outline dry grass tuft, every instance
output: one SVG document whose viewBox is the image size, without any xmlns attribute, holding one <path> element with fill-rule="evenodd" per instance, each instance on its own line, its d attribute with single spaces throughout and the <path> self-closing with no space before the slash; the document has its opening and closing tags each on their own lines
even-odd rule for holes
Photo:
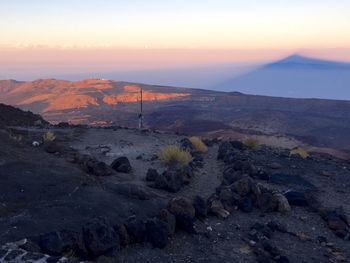
<svg viewBox="0 0 350 263">
<path fill-rule="evenodd" d="M 260 147 L 259 141 L 253 138 L 248 138 L 243 141 L 244 145 L 245 145 L 249 148 L 253 150 L 258 150 Z"/>
<path fill-rule="evenodd" d="M 55 134 L 52 132 L 46 132 L 43 136 L 43 141 L 46 142 L 51 142 L 55 140 L 56 138 Z"/>
<path fill-rule="evenodd" d="M 208 151 L 208 148 L 202 140 L 198 137 L 194 137 L 196 136 L 189 138 L 190 141 L 194 147 L 198 152 L 205 153 Z"/>
<path fill-rule="evenodd" d="M 300 147 L 299 147 L 292 149 L 290 152 L 290 156 L 297 155 L 298 155 L 304 159 L 305 159 L 309 157 L 309 153 L 307 151 Z"/>
<path fill-rule="evenodd" d="M 170 145 L 163 147 L 160 151 L 159 157 L 163 162 L 164 164 L 168 165 L 174 162 L 176 162 L 182 165 L 188 165 L 193 159 L 192 155 L 188 152 L 180 149 L 178 146 L 174 145 Z"/>
</svg>

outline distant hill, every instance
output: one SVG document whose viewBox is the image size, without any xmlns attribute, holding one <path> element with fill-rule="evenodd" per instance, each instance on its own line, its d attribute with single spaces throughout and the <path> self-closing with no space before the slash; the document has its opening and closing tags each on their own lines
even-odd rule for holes
<svg viewBox="0 0 350 263">
<path fill-rule="evenodd" d="M 146 127 L 167 131 L 213 137 L 221 136 L 240 139 L 251 136 L 258 136 L 262 141 L 279 146 L 283 144 L 280 137 L 287 138 L 288 146 L 304 144 L 317 147 L 338 149 L 350 152 L 350 101 L 339 100 L 297 99 L 263 96 L 249 95 L 238 92 L 221 92 L 206 90 L 159 86 L 100 79 L 88 79 L 74 82 L 54 79 L 43 79 L 29 82 L 5 81 L 0 81 L 0 102 L 17 106 L 24 110 L 28 110 L 40 114 L 47 120 L 53 123 L 64 122 L 69 122 L 73 124 L 110 125 L 137 127 L 140 107 L 140 89 L 143 88 L 143 107 Z"/>
<path fill-rule="evenodd" d="M 272 96 L 300 98 L 312 98 L 331 99 L 350 100 L 350 64 L 346 63 L 316 59 L 306 57 L 298 55 L 293 55 L 284 59 L 268 64 L 242 76 L 230 79 L 213 88 L 229 91 L 238 91 L 248 94 Z"/>
</svg>

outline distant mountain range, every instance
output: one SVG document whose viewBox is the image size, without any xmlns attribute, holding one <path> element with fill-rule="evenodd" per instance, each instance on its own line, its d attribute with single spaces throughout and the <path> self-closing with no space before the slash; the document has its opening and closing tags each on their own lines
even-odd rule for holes
<svg viewBox="0 0 350 263">
<path fill-rule="evenodd" d="M 232 78 L 212 88 L 217 90 L 236 91 L 242 92 L 247 94 L 299 98 L 314 98 L 329 99 L 350 100 L 350 63 L 346 63 L 316 59 L 306 57 L 298 55 L 293 55 L 283 59 L 263 66 L 251 72 L 238 77 Z"/>
<path fill-rule="evenodd" d="M 64 80 L 46 79 L 33 81 L 25 82 L 10 80 L 0 81 L 0 102 L 17 106 L 25 110 L 29 110 L 43 115 L 45 119 L 53 123 L 68 122 L 75 124 L 104 125 L 111 125 L 137 127 L 140 108 L 140 90 L 143 89 L 144 111 L 146 127 L 165 131 L 192 134 L 208 137 L 227 137 L 239 139 L 255 135 L 261 142 L 281 147 L 299 146 L 325 148 L 328 153 L 329 148 L 340 150 L 350 157 L 350 101 L 310 99 L 295 99 L 263 96 L 247 95 L 237 92 L 222 92 L 206 90 L 150 85 L 102 79 L 89 79 L 73 82 Z"/>
</svg>

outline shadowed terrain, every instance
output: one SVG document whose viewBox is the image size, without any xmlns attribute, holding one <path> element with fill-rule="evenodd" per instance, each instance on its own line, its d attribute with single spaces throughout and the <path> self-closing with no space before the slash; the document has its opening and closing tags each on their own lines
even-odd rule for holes
<svg viewBox="0 0 350 263">
<path fill-rule="evenodd" d="M 0 130 L 0 262 L 78 262 L 82 260 L 97 262 L 203 262 L 300 262 L 301 257 L 305 262 L 345 262 L 349 257 L 350 230 L 348 221 L 349 213 L 349 162 L 332 157 L 313 154 L 304 158 L 300 155 L 292 155 L 288 149 L 263 146 L 252 148 L 238 141 L 205 140 L 207 151 L 199 151 L 187 137 L 147 130 L 74 126 L 63 124 L 56 126 L 48 124 L 39 116 L 0 104 L 0 109 L 4 113 Z M 177 145 L 192 154 L 193 158 L 190 164 L 175 163 L 166 166 L 161 158 L 160 150 L 169 145 Z M 55 135 L 51 140 L 44 139 L 48 131 Z M 11 121 L 15 116 L 18 120 L 16 124 Z"/>
</svg>

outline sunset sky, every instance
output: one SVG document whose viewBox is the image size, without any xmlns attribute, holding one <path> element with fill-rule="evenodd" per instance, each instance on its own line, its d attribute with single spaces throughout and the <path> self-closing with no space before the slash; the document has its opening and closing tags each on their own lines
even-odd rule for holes
<svg viewBox="0 0 350 263">
<path fill-rule="evenodd" d="M 60 66 L 68 65 L 76 67 L 90 66 L 102 70 L 111 66 L 121 69 L 149 67 L 178 66 L 193 64 L 223 63 L 239 61 L 257 61 L 270 60 L 297 52 L 313 56 L 338 60 L 350 61 L 350 0 L 244 0 L 178 0 L 174 1 L 160 0 L 44 0 L 0 0 L 0 67 L 6 65 L 11 67 L 44 66 Z"/>
</svg>

